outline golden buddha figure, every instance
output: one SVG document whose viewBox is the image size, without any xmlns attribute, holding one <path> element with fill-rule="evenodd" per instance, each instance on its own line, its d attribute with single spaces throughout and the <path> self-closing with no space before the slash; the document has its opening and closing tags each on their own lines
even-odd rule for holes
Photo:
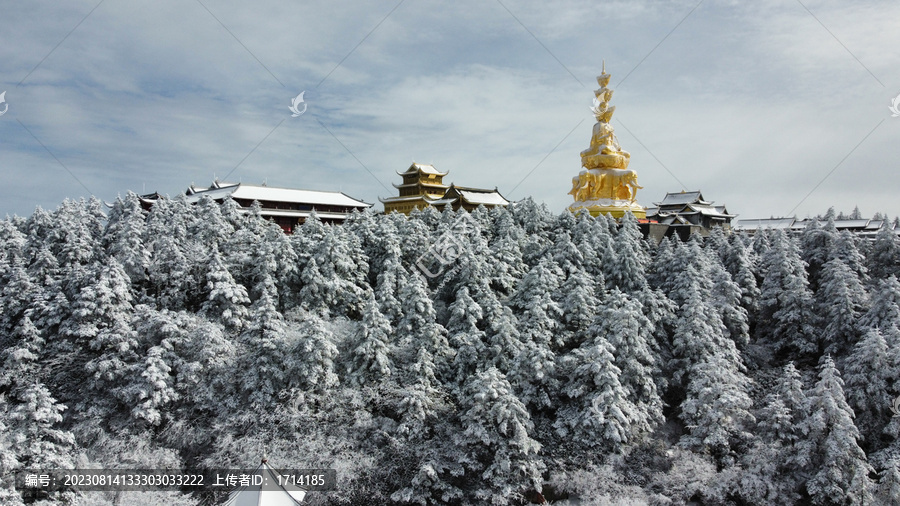
<svg viewBox="0 0 900 506">
<path fill-rule="evenodd" d="M 615 107 L 609 105 L 613 92 L 608 86 L 612 75 L 606 73 L 604 62 L 602 73 L 596 78 L 600 88 L 594 91 L 594 98 L 591 110 L 596 120 L 592 133 L 589 147 L 580 153 L 583 170 L 573 180 L 573 186 L 569 194 L 573 195 L 575 202 L 569 206 L 570 210 L 588 209 L 595 216 L 601 213 L 608 213 L 617 218 L 630 211 L 638 217 L 645 217 L 645 209 L 636 203 L 636 192 L 642 187 L 638 185 L 636 172 L 628 168 L 631 154 L 622 149 L 610 123 Z"/>
</svg>

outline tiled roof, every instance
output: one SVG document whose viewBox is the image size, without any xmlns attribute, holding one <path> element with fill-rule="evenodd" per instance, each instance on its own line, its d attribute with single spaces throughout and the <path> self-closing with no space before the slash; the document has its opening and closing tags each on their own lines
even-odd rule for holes
<svg viewBox="0 0 900 506">
<path fill-rule="evenodd" d="M 335 192 L 282 188 L 247 184 L 243 183 L 227 184 L 218 183 L 213 185 L 210 189 L 189 191 L 186 200 L 191 203 L 195 202 L 205 195 L 215 200 L 223 199 L 229 195 L 234 199 L 240 199 L 275 202 L 287 202 L 317 205 L 327 205 L 362 208 L 372 207 L 371 204 L 353 198 L 341 192 Z"/>
</svg>

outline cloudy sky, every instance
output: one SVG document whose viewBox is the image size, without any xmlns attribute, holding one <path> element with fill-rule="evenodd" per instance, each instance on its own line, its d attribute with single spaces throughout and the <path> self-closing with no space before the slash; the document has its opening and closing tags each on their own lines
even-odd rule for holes
<svg viewBox="0 0 900 506">
<path fill-rule="evenodd" d="M 123 0 L 34 0 L 7 5 L 0 19 L 0 93 L 6 92 L 0 120 L 0 214 L 29 215 L 37 205 L 52 210 L 64 199 L 94 195 L 108 201 L 128 191 L 176 195 L 192 183 L 207 185 L 214 179 L 344 192 L 383 208 L 377 198 L 397 194 L 391 185 L 411 162 L 430 163 L 450 174 L 445 180 L 468 186 L 497 187 L 510 200 L 531 196 L 559 212 L 570 202 L 571 179 L 580 169 L 579 152 L 588 146 L 593 119 L 589 109 L 602 59 L 613 76 L 616 133 L 644 187 L 637 199 L 646 206 L 672 191 L 697 189 L 743 218 L 821 214 L 829 207 L 900 215 L 900 121 L 887 109 L 900 91 L 900 3 L 895 0 L 670 0 L 622 1 L 574 0 L 349 1 Z M 303 90 L 307 111 L 291 118 L 290 101 Z"/>
</svg>

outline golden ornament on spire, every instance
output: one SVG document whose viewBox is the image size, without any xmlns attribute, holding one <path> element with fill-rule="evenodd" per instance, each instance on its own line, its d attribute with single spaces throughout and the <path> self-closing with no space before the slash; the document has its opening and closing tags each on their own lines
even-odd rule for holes
<svg viewBox="0 0 900 506">
<path fill-rule="evenodd" d="M 622 149 L 610 122 L 616 107 L 609 105 L 614 91 L 608 87 L 611 77 L 605 70 L 605 61 L 603 61 L 601 75 L 596 77 L 600 88 L 594 91 L 592 111 L 596 120 L 588 149 L 581 152 L 582 170 L 577 177 L 573 178 L 573 187 L 569 194 L 573 195 L 575 202 L 567 208 L 573 212 L 586 208 L 594 216 L 602 214 L 610 214 L 615 218 L 621 218 L 628 210 L 637 217 L 643 219 L 646 215 L 645 209 L 636 202 L 636 191 L 642 187 L 638 185 L 636 172 L 632 169 L 628 169 L 630 154 Z"/>
</svg>

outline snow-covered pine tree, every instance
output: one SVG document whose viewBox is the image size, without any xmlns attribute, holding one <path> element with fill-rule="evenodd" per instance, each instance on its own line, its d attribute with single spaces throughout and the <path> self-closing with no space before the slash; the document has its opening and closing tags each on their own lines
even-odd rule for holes
<svg viewBox="0 0 900 506">
<path fill-rule="evenodd" d="M 764 279 L 760 289 L 760 315 L 757 333 L 771 340 L 778 348 L 807 353 L 819 351 L 819 335 L 813 295 L 809 287 L 804 261 L 800 257 L 796 242 L 779 229 L 771 234 L 770 249 L 761 257 Z"/>
<path fill-rule="evenodd" d="M 797 438 L 797 430 L 794 425 L 791 412 L 781 399 L 778 394 L 770 394 L 764 407 L 758 412 L 756 429 L 758 437 L 740 459 L 739 464 L 724 471 L 724 479 L 727 483 L 727 488 L 748 504 L 794 505 L 800 500 L 799 484 L 793 464 L 793 445 Z"/>
<path fill-rule="evenodd" d="M 514 359 L 508 374 L 520 397 L 527 405 L 537 407 L 546 407 L 554 405 L 551 400 L 555 397 L 558 383 L 556 376 L 556 356 L 552 348 L 565 344 L 565 339 L 561 334 L 562 309 L 550 294 L 558 292 L 562 272 L 552 259 L 545 257 L 534 267 L 528 273 L 519 284 L 517 291 L 510 299 L 510 305 L 519 312 L 518 319 L 523 349 Z"/>
<path fill-rule="evenodd" d="M 536 266 L 529 270 L 519 284 L 516 292 L 509 300 L 509 305 L 517 312 L 522 331 L 522 340 L 527 341 L 533 341 L 549 345 L 560 333 L 563 310 L 550 295 L 558 292 L 563 279 L 564 274 L 556 263 L 552 259 L 544 257 Z"/>
<path fill-rule="evenodd" d="M 509 296 L 515 291 L 519 282 L 524 276 L 528 269 L 523 259 L 523 253 L 521 245 L 522 239 L 504 231 L 502 234 L 498 234 L 490 245 L 490 254 L 487 260 L 491 271 L 490 278 L 490 284 L 493 290 L 501 296 Z"/>
<path fill-rule="evenodd" d="M 753 236 L 749 245 L 754 254 L 761 259 L 771 246 L 770 240 L 774 232 L 771 228 L 763 231 L 758 231 Z"/>
<path fill-rule="evenodd" d="M 522 496 L 529 489 L 540 490 L 544 465 L 537 456 L 541 445 L 529 435 L 533 427 L 529 414 L 522 402 L 517 398 L 505 376 L 494 367 L 470 377 L 460 401 L 463 411 L 460 422 L 462 430 L 455 434 L 454 442 L 463 452 L 461 461 L 466 470 L 465 476 L 469 476 L 467 502 L 502 505 L 509 504 Z"/>
<path fill-rule="evenodd" d="M 880 478 L 875 496 L 879 504 L 900 504 L 900 460 L 893 459 L 887 463 L 886 468 L 880 472 Z"/>
<path fill-rule="evenodd" d="M 249 324 L 239 337 L 239 342 L 243 351 L 239 355 L 237 369 L 242 392 L 249 406 L 258 409 L 265 409 L 288 384 L 291 374 L 287 371 L 288 353 L 291 343 L 287 336 L 284 320 L 265 286 L 273 283 L 269 280 L 262 279 L 257 290 L 259 294 L 257 299 L 250 308 L 251 320 Z"/>
<path fill-rule="evenodd" d="M 290 339 L 295 345 L 287 350 L 286 367 L 286 374 L 290 380 L 289 386 L 312 395 L 324 395 L 331 389 L 340 384 L 340 379 L 335 372 L 336 367 L 335 362 L 338 356 L 338 350 L 335 344 L 335 337 L 321 318 L 312 314 L 306 314 L 302 320 L 298 328 L 290 330 L 294 334 Z"/>
<path fill-rule="evenodd" d="M 741 287 L 733 281 L 731 276 L 720 262 L 716 256 L 711 256 L 709 264 L 710 268 L 710 278 L 712 282 L 712 304 L 719 312 L 731 338 L 739 347 L 745 347 L 749 342 L 749 317 L 748 312 L 743 305 L 743 293 Z"/>
<path fill-rule="evenodd" d="M 440 384 L 435 375 L 436 369 L 432 356 L 424 347 L 420 347 L 417 352 L 415 361 L 410 367 L 399 372 L 400 392 L 400 401 L 398 407 L 400 422 L 398 426 L 398 432 L 403 437 L 409 439 L 425 437 L 431 433 L 433 418 L 436 414 L 437 405 L 442 402 L 443 391 Z"/>
<path fill-rule="evenodd" d="M 297 255 L 291 245 L 290 238 L 277 227 L 268 227 L 264 233 L 264 239 L 265 249 L 257 252 L 257 257 L 264 254 L 272 261 L 266 265 L 270 267 L 274 266 L 274 271 L 268 271 L 275 284 L 274 292 L 277 302 L 277 307 L 281 313 L 300 305 L 298 298 L 301 282 Z M 258 274 L 254 282 L 259 282 Z M 258 264 L 263 262 L 260 257 Z"/>
<path fill-rule="evenodd" d="M 39 285 L 35 283 L 23 264 L 24 260 L 19 257 L 13 257 L 4 274 L 0 274 L 0 310 L 0 337 L 0 346 L 6 338 L 33 303 L 43 295 L 43 291 Z"/>
<path fill-rule="evenodd" d="M 197 270 L 197 265 L 193 265 L 183 253 L 178 243 L 170 235 L 164 235 L 152 241 L 152 251 L 148 267 L 149 282 L 150 292 L 155 300 L 157 307 L 175 310 L 194 307 L 198 304 L 197 294 L 202 291 L 200 281 L 196 278 Z"/>
<path fill-rule="evenodd" d="M 713 285 L 711 277 L 710 257 L 701 249 L 699 240 L 694 239 L 685 243 L 676 240 L 672 249 L 672 256 L 668 259 L 668 265 L 658 265 L 659 271 L 668 270 L 669 274 L 659 274 L 660 280 L 660 288 L 679 306 L 683 306 L 691 290 L 698 290 L 704 299 L 711 301 Z"/>
<path fill-rule="evenodd" d="M 154 240 L 166 235 L 183 246 L 190 236 L 188 232 L 188 225 L 193 226 L 193 221 L 191 215 L 193 211 L 193 207 L 185 201 L 184 195 L 182 195 L 174 199 L 158 199 L 150 209 L 146 217 L 145 234 L 146 238 L 145 242 L 151 250 Z"/>
<path fill-rule="evenodd" d="M 373 270 L 377 273 L 374 289 L 375 298 L 379 305 L 380 312 L 394 325 L 399 321 L 403 314 L 403 305 L 399 298 L 402 288 L 402 282 L 407 277 L 407 272 L 402 263 L 402 251 L 396 233 L 381 233 L 380 237 L 382 251 L 380 261 L 377 268 L 373 266 Z"/>
<path fill-rule="evenodd" d="M 214 248 L 207 263 L 205 276 L 206 280 L 206 300 L 201 304 L 200 312 L 209 318 L 223 323 L 228 329 L 239 330 L 246 324 L 249 317 L 248 308 L 250 301 L 246 288 L 242 285 L 236 282 L 227 268 L 217 248 Z"/>
<path fill-rule="evenodd" d="M 454 354 L 447 340 L 447 330 L 437 322 L 434 307 L 428 294 L 424 278 L 416 272 L 412 272 L 406 277 L 399 298 L 404 303 L 404 314 L 396 326 L 395 335 L 397 346 L 397 356 L 394 360 L 398 367 L 406 367 L 415 361 L 420 348 L 424 347 L 432 357 L 439 377 L 444 378 Z"/>
<path fill-rule="evenodd" d="M 823 227 L 815 218 L 811 220 L 800 236 L 800 254 L 807 267 L 808 277 L 812 291 L 817 291 L 818 285 L 819 272 L 824 264 L 830 259 L 834 241 L 837 239 L 838 233 L 834 223 L 833 207 L 830 211 Z"/>
<path fill-rule="evenodd" d="M 867 259 L 867 264 L 869 272 L 873 280 L 878 280 L 887 279 L 890 275 L 900 276 L 900 241 L 895 230 L 891 227 L 886 219 L 876 235 Z"/>
<path fill-rule="evenodd" d="M 94 221 L 85 208 L 85 201 L 77 202 L 66 199 L 53 214 L 54 231 L 49 235 L 53 238 L 51 250 L 59 261 L 62 267 L 74 268 L 87 265 L 93 260 L 95 252 L 96 236 L 91 232 L 95 227 Z"/>
<path fill-rule="evenodd" d="M 787 408 L 791 413 L 795 433 L 799 430 L 799 422 L 808 416 L 808 409 L 809 405 L 801 374 L 792 361 L 784 366 L 780 377 L 776 386 L 776 393 Z"/>
<path fill-rule="evenodd" d="M 640 410 L 629 398 L 629 392 L 620 382 L 622 371 L 615 365 L 614 348 L 603 335 L 597 334 L 592 341 L 585 343 L 565 358 L 569 370 L 568 379 L 561 387 L 562 392 L 571 400 L 569 404 L 559 409 L 554 426 L 560 435 L 588 448 L 594 448 L 609 452 L 619 452 L 628 444 L 634 442 L 635 435 L 649 430 L 648 415 Z"/>
<path fill-rule="evenodd" d="M 485 333 L 480 328 L 483 324 L 484 313 L 481 307 L 469 294 L 468 288 L 464 286 L 458 290 L 454 301 L 449 308 L 449 318 L 446 326 L 448 334 L 449 345 L 454 351 L 453 365 L 455 382 L 461 384 L 485 364 Z"/>
<path fill-rule="evenodd" d="M 852 348 L 860 338 L 860 329 L 859 320 L 861 313 L 868 303 L 868 297 L 858 276 L 841 260 L 836 258 L 826 262 L 822 267 L 819 278 L 819 289 L 816 295 L 820 313 L 824 316 L 824 326 L 820 345 L 828 354 L 840 354 Z"/>
<path fill-rule="evenodd" d="M 675 324 L 672 337 L 672 346 L 675 362 L 669 366 L 673 371 L 676 382 L 680 382 L 684 376 L 690 374 L 693 366 L 716 354 L 722 355 L 735 365 L 742 362 L 734 342 L 727 337 L 727 330 L 718 311 L 713 307 L 710 300 L 703 295 L 696 273 L 692 266 L 688 266 L 685 272 L 686 279 L 695 281 L 686 285 L 681 296 L 684 300 Z"/>
<path fill-rule="evenodd" d="M 62 414 L 68 407 L 58 402 L 43 383 L 39 382 L 21 386 L 8 401 L 0 395 L 0 426 L 7 426 L 0 434 L 0 449 L 10 448 L 14 462 L 3 462 L 0 466 L 8 470 L 15 468 L 24 469 L 71 469 L 74 464 L 73 458 L 76 446 L 75 438 L 70 432 L 61 428 Z M 6 452 L 0 451 L 0 455 Z"/>
<path fill-rule="evenodd" d="M 552 222 L 553 217 L 545 203 L 537 204 L 531 197 L 527 197 L 509 208 L 509 212 L 519 226 L 523 228 L 526 234 L 531 235 L 539 234 L 547 230 Z"/>
<path fill-rule="evenodd" d="M 34 212 L 26 220 L 23 229 L 20 231 L 26 235 L 26 257 L 34 259 L 37 255 L 37 251 L 43 248 L 48 250 L 53 239 L 50 235 L 54 232 L 53 216 L 40 206 L 36 206 Z"/>
<path fill-rule="evenodd" d="M 893 404 L 893 399 L 898 392 L 893 388 L 893 384 L 900 376 L 900 364 L 895 362 L 895 354 L 889 350 L 887 342 L 879 329 L 870 327 L 860 341 L 854 345 L 852 353 L 847 357 L 844 367 L 844 376 L 848 401 L 853 407 L 856 414 L 857 425 L 869 446 L 876 442 L 882 429 L 886 426 L 891 417 L 890 409 Z"/>
<path fill-rule="evenodd" d="M 562 294 L 561 307 L 566 330 L 565 335 L 572 338 L 566 342 L 562 343 L 563 348 L 577 347 L 589 337 L 588 333 L 601 301 L 595 294 L 595 283 L 588 272 L 581 268 L 572 272 L 560 288 Z"/>
<path fill-rule="evenodd" d="M 891 275 L 884 279 L 877 280 L 875 286 L 871 287 L 869 299 L 870 305 L 867 311 L 860 316 L 859 325 L 863 328 L 876 328 L 886 331 L 893 326 L 900 328 L 900 282 L 895 276 Z"/>
<path fill-rule="evenodd" d="M 647 433 L 664 420 L 662 410 L 663 404 L 658 392 L 654 377 L 658 368 L 655 355 L 650 344 L 653 339 L 653 325 L 645 315 L 643 305 L 637 300 L 614 288 L 611 292 L 604 307 L 600 310 L 590 332 L 598 336 L 604 336 L 613 348 L 614 362 L 621 372 L 619 380 L 627 395 L 627 399 L 636 406 L 635 416 L 632 420 L 633 430 L 637 433 Z"/>
<path fill-rule="evenodd" d="M 573 231 L 573 240 L 583 255 L 585 269 L 595 281 L 595 291 L 597 296 L 601 297 L 606 293 L 607 287 L 604 272 L 608 263 L 612 261 L 614 254 L 613 236 L 610 232 L 605 217 L 594 218 L 588 213 L 581 213 Z"/>
<path fill-rule="evenodd" d="M 751 249 L 747 248 L 739 236 L 733 235 L 729 241 L 726 251 L 725 266 L 734 281 L 741 288 L 742 305 L 748 312 L 751 317 L 758 312 L 760 292 L 755 274 L 757 260 Z"/>
<path fill-rule="evenodd" d="M 392 329 L 390 321 L 380 312 L 378 303 L 371 294 L 364 307 L 362 320 L 358 326 L 356 333 L 350 343 L 347 383 L 364 386 L 379 382 L 390 377 L 393 372 L 393 365 L 390 358 L 391 353 Z"/>
<path fill-rule="evenodd" d="M 0 370 L 0 390 L 19 384 L 25 384 L 38 381 L 40 372 L 38 361 L 44 348 L 45 340 L 32 322 L 29 316 L 25 315 L 19 321 L 13 331 L 9 340 L 0 351 L 0 362 L 3 366 Z"/>
<path fill-rule="evenodd" d="M 688 430 L 688 434 L 682 437 L 681 444 L 689 448 L 705 451 L 715 456 L 720 464 L 732 464 L 736 456 L 736 449 L 743 447 L 752 437 L 748 431 L 755 420 L 749 410 L 753 405 L 748 392 L 750 381 L 738 365 L 725 353 L 718 352 L 703 359 L 692 367 L 686 388 L 685 400 L 681 405 L 681 418 Z"/>
<path fill-rule="evenodd" d="M 606 262 L 607 267 L 604 272 L 606 282 L 626 293 L 633 294 L 647 288 L 646 272 L 650 263 L 650 259 L 645 242 L 638 226 L 637 220 L 629 211 L 621 218 L 621 224 L 614 239 L 614 245 L 610 262 Z"/>
<path fill-rule="evenodd" d="M 45 341 L 26 313 L 20 318 L 9 339 L 0 351 L 2 366 L 0 373 L 0 445 L 0 469 L 8 476 L 14 471 L 22 469 L 56 469 L 69 468 L 74 464 L 72 459 L 76 446 L 73 435 L 61 427 L 62 413 L 68 407 L 57 401 L 43 382 L 43 377 L 49 373 L 42 360 Z M 5 497 L 9 499 L 19 495 L 15 494 Z M 0 491 L 0 499 L 5 498 Z"/>
<path fill-rule="evenodd" d="M 854 413 L 845 400 L 842 380 L 831 357 L 826 355 L 820 369 L 819 380 L 808 395 L 809 417 L 799 422 L 806 437 L 798 443 L 799 454 L 808 458 L 804 470 L 812 476 L 806 484 L 806 489 L 814 504 L 845 504 L 867 490 L 872 490 L 874 486 L 867 476 L 873 471 L 866 459 L 866 455 L 857 443 L 860 435 L 853 421 Z"/>
<path fill-rule="evenodd" d="M 0 280 L 7 275 L 9 267 L 13 265 L 18 265 L 23 266 L 28 262 L 25 256 L 27 240 L 25 235 L 8 219 L 0 220 Z"/>
<path fill-rule="evenodd" d="M 92 278 L 80 291 L 72 306 L 72 318 L 64 324 L 60 332 L 78 346 L 75 352 L 87 358 L 85 369 L 92 377 L 82 387 L 106 393 L 118 386 L 138 357 L 138 337 L 131 326 L 132 298 L 130 291 L 130 280 L 123 267 L 115 258 L 108 258 L 103 265 L 94 265 Z M 91 401 L 80 394 L 81 400 Z"/>
<path fill-rule="evenodd" d="M 799 455 L 796 446 L 804 435 L 800 422 L 807 418 L 808 401 L 799 372 L 790 361 L 783 369 L 772 390 L 765 398 L 765 405 L 758 411 L 756 430 L 758 438 L 740 461 L 741 469 L 737 470 L 736 482 L 732 485 L 744 500 L 751 504 L 796 504 L 800 499 L 800 491 L 805 479 L 801 471 L 808 461 L 808 456 Z"/>
<path fill-rule="evenodd" d="M 150 261 L 150 252 L 144 243 L 146 224 L 146 217 L 137 195 L 129 191 L 125 198 L 118 197 L 109 212 L 101 243 L 106 253 L 114 257 L 120 262 L 133 283 L 139 285 L 147 279 L 147 271 Z"/>
<path fill-rule="evenodd" d="M 254 201 L 253 204 L 242 218 L 240 225 L 235 227 L 235 231 L 222 246 L 220 250 L 223 260 L 229 271 L 236 281 L 248 287 L 252 287 L 256 284 L 253 276 L 257 260 L 256 253 L 265 246 L 265 232 L 269 228 L 281 229 L 277 225 L 264 219 L 261 214 L 261 207 L 258 201 Z"/>
<path fill-rule="evenodd" d="M 484 316 L 487 352 L 483 362 L 492 364 L 505 374 L 508 374 L 512 363 L 523 347 L 519 330 L 519 323 L 511 308 L 502 303 L 495 292 L 491 290 L 480 290 L 475 293 L 473 298 L 482 308 Z"/>
<path fill-rule="evenodd" d="M 680 241 L 675 243 L 670 239 L 663 238 L 652 253 L 651 263 L 647 271 L 647 280 L 651 287 L 655 289 L 670 289 L 674 284 L 674 278 L 676 274 L 674 267 L 675 263 L 675 251 L 680 246 Z"/>
<path fill-rule="evenodd" d="M 54 255 L 46 245 L 42 245 L 36 251 L 31 262 L 28 266 L 27 269 L 33 280 L 40 286 L 45 288 L 54 287 L 58 284 L 60 277 L 59 263 Z"/>
<path fill-rule="evenodd" d="M 235 224 L 223 215 L 222 207 L 207 195 L 202 195 L 195 205 L 194 213 L 196 216 L 188 232 L 190 236 L 196 239 L 198 243 L 209 249 L 224 247 L 228 240 L 235 231 Z M 230 204 L 236 203 L 228 197 Z"/>
<path fill-rule="evenodd" d="M 145 305 L 135 307 L 132 323 L 146 350 L 144 364 L 137 363 L 128 379 L 129 384 L 125 387 L 134 418 L 154 423 L 164 420 L 179 426 L 182 413 L 230 411 L 237 409 L 233 372 L 235 368 L 235 342 L 224 337 L 221 325 L 212 323 L 202 317 L 183 311 L 157 310 Z"/>
<path fill-rule="evenodd" d="M 853 271 L 862 283 L 867 283 L 869 279 L 865 256 L 860 251 L 860 239 L 848 230 L 844 230 L 837 234 L 829 254 L 828 260 L 839 259 L 852 271 Z"/>
<path fill-rule="evenodd" d="M 576 271 L 582 268 L 584 263 L 584 258 L 582 253 L 572 240 L 569 232 L 565 229 L 557 229 L 553 242 L 548 253 L 562 270 L 566 278 Z M 564 213 L 571 216 L 571 213 Z"/>
<path fill-rule="evenodd" d="M 334 227 L 328 227 L 325 231 L 320 241 L 312 246 L 312 254 L 301 274 L 302 286 L 300 293 L 300 302 L 304 308 L 325 317 L 334 313 L 350 316 L 360 316 L 367 292 L 372 290 L 368 283 L 368 265 L 363 255 L 358 239 L 347 231 Z"/>
</svg>

